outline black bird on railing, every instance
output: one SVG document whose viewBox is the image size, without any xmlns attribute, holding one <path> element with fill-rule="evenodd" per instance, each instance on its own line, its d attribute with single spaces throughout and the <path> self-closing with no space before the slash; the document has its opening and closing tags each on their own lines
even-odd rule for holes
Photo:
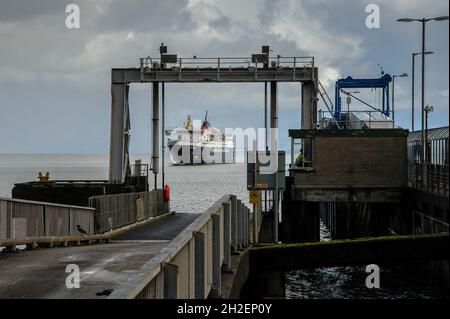
<svg viewBox="0 0 450 319">
<path fill-rule="evenodd" d="M 86 236 L 88 235 L 86 231 L 80 226 L 82 225 L 77 225 L 77 229 L 80 234 Z"/>
</svg>

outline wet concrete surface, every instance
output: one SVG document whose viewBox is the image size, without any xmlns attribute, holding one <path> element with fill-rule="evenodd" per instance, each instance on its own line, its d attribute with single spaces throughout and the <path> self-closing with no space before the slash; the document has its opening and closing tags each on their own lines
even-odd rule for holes
<svg viewBox="0 0 450 319">
<path fill-rule="evenodd" d="M 201 214 L 175 214 L 168 217 L 154 222 L 138 228 L 132 231 L 114 238 L 114 241 L 133 240 L 171 240 L 179 233 L 197 218 Z"/>
<path fill-rule="evenodd" d="M 0 298 L 105 298 L 108 296 L 96 294 L 117 289 L 131 275 L 138 272 L 143 265 L 154 257 L 179 233 L 196 218 L 199 214 L 175 214 L 138 228 L 116 238 L 111 243 L 61 248 L 54 248 L 31 250 L 23 250 L 13 253 L 0 253 Z M 80 288 L 70 288 L 66 287 L 66 281 L 71 272 L 66 272 L 66 267 L 71 264 L 78 265 L 80 273 Z"/>
</svg>

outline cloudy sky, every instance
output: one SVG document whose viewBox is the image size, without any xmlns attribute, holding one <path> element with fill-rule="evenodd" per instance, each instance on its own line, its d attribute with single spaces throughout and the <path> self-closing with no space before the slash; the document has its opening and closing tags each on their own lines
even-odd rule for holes
<svg viewBox="0 0 450 319">
<path fill-rule="evenodd" d="M 139 57 L 158 56 L 158 46 L 162 41 L 169 46 L 169 51 L 183 57 L 247 56 L 260 50 L 261 44 L 270 44 L 275 54 L 290 56 L 315 55 L 319 69 L 319 77 L 333 97 L 334 80 L 349 75 L 356 77 L 378 76 L 380 63 L 388 74 L 411 73 L 411 52 L 420 49 L 420 23 L 395 23 L 399 17 L 427 17 L 449 15 L 449 3 L 444 0 L 350 0 L 346 1 L 318 0 L 220 0 L 214 1 L 202 0 L 128 1 L 110 0 L 0 0 L 0 153 L 107 153 L 109 145 L 110 105 L 110 68 L 138 66 Z M 263 86 L 254 84 L 236 85 L 203 85 L 171 84 L 166 86 L 167 125 L 174 127 L 182 124 L 188 112 L 197 120 L 203 117 L 204 111 L 208 108 L 210 121 L 217 127 L 263 127 Z M 431 117 L 431 126 L 448 125 L 449 109 L 449 22 L 428 22 L 427 27 L 427 49 L 436 53 L 427 57 L 426 102 L 436 107 Z M 136 85 L 131 88 L 130 101 L 132 121 L 131 153 L 147 153 L 150 148 L 150 85 Z M 280 137 L 287 141 L 287 129 L 300 127 L 300 88 L 298 84 L 281 84 L 280 89 Z M 396 80 L 396 119 L 399 126 L 410 129 L 411 77 Z M 379 4 L 381 12 L 381 28 L 369 29 L 365 27 L 366 6 L 371 3 Z M 81 12 L 81 28 L 67 30 L 65 8 L 70 2 L 79 5 Z M 361 92 L 368 103 L 378 103 L 375 92 Z M 416 95 L 416 105 L 420 106 L 420 89 Z M 418 88 L 421 80 L 419 71 L 416 75 Z M 416 126 L 420 127 L 418 111 Z M 417 58 L 417 68 L 420 72 L 420 62 Z"/>
</svg>

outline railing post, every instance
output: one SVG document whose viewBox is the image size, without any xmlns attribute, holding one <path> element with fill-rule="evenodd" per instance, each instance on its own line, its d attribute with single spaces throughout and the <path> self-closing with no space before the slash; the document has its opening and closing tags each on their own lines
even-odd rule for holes
<svg viewBox="0 0 450 319">
<path fill-rule="evenodd" d="M 247 216 L 246 223 L 246 239 L 247 247 L 250 243 L 250 226 L 251 222 L 250 217 L 250 208 L 247 207 L 247 213 L 246 218 Z"/>
<path fill-rule="evenodd" d="M 220 215 L 216 214 L 212 214 L 212 224 L 213 228 L 212 235 L 212 267 L 213 265 L 212 287 L 211 292 L 214 297 L 221 297 L 221 261 L 220 244 L 221 240 L 220 223 Z"/>
<path fill-rule="evenodd" d="M 195 248 L 195 267 L 194 265 L 195 271 L 194 277 L 195 285 L 195 299 L 206 299 L 205 292 L 205 234 L 200 232 L 194 232 Z"/>
<path fill-rule="evenodd" d="M 242 237 L 243 239 L 242 232 L 243 229 L 242 224 L 242 215 L 243 211 L 241 199 L 240 201 L 238 198 L 237 203 L 237 248 L 238 250 L 242 249 Z"/>
<path fill-rule="evenodd" d="M 248 208 L 245 206 L 242 207 L 244 208 L 243 215 L 243 246 L 246 247 L 247 247 L 248 243 Z"/>
<path fill-rule="evenodd" d="M 14 209 L 15 203 L 13 202 L 9 202 L 11 203 L 5 202 L 6 212 L 6 227 L 5 231 L 6 239 L 8 239 L 12 238 L 12 234 L 11 236 L 12 230 L 12 225 L 13 213 L 11 212 L 15 211 L 15 207 Z"/>
<path fill-rule="evenodd" d="M 248 231 L 247 222 L 247 208 L 244 203 L 243 206 L 243 212 L 242 216 L 243 220 L 243 238 L 242 240 L 244 249 L 246 246 L 247 248 L 247 229 Z"/>
<path fill-rule="evenodd" d="M 218 58 L 217 69 L 217 81 L 221 80 L 220 79 L 220 58 Z"/>
<path fill-rule="evenodd" d="M 238 239 L 237 234 L 238 236 L 238 230 L 237 226 L 238 222 L 238 204 L 236 196 L 232 195 L 231 196 L 231 245 L 232 251 L 230 251 L 234 254 L 236 254 L 238 250 Z"/>
<path fill-rule="evenodd" d="M 230 212 L 231 207 L 230 203 L 226 202 L 222 202 L 223 207 L 224 231 L 223 238 L 224 258 L 223 262 L 222 269 L 226 271 L 230 271 L 231 269 L 231 210 Z"/>
<path fill-rule="evenodd" d="M 164 276 L 164 299 L 177 299 L 178 295 L 178 266 L 173 264 L 165 263 L 164 263 L 162 267 L 163 268 Z"/>
</svg>

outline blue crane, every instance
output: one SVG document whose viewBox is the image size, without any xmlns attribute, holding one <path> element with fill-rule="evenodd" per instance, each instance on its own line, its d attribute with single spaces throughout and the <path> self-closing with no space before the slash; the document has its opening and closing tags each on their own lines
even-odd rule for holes
<svg viewBox="0 0 450 319">
<path fill-rule="evenodd" d="M 386 74 L 381 77 L 377 78 L 355 79 L 350 76 L 344 79 L 340 79 L 336 81 L 335 90 L 335 112 L 334 117 L 339 121 L 341 117 L 341 113 L 342 107 L 341 102 L 341 98 L 340 94 L 342 89 L 349 88 L 382 88 L 383 92 L 382 104 L 382 108 L 381 112 L 387 116 L 391 115 L 390 114 L 389 97 L 389 85 L 393 78 L 388 74 Z"/>
</svg>

